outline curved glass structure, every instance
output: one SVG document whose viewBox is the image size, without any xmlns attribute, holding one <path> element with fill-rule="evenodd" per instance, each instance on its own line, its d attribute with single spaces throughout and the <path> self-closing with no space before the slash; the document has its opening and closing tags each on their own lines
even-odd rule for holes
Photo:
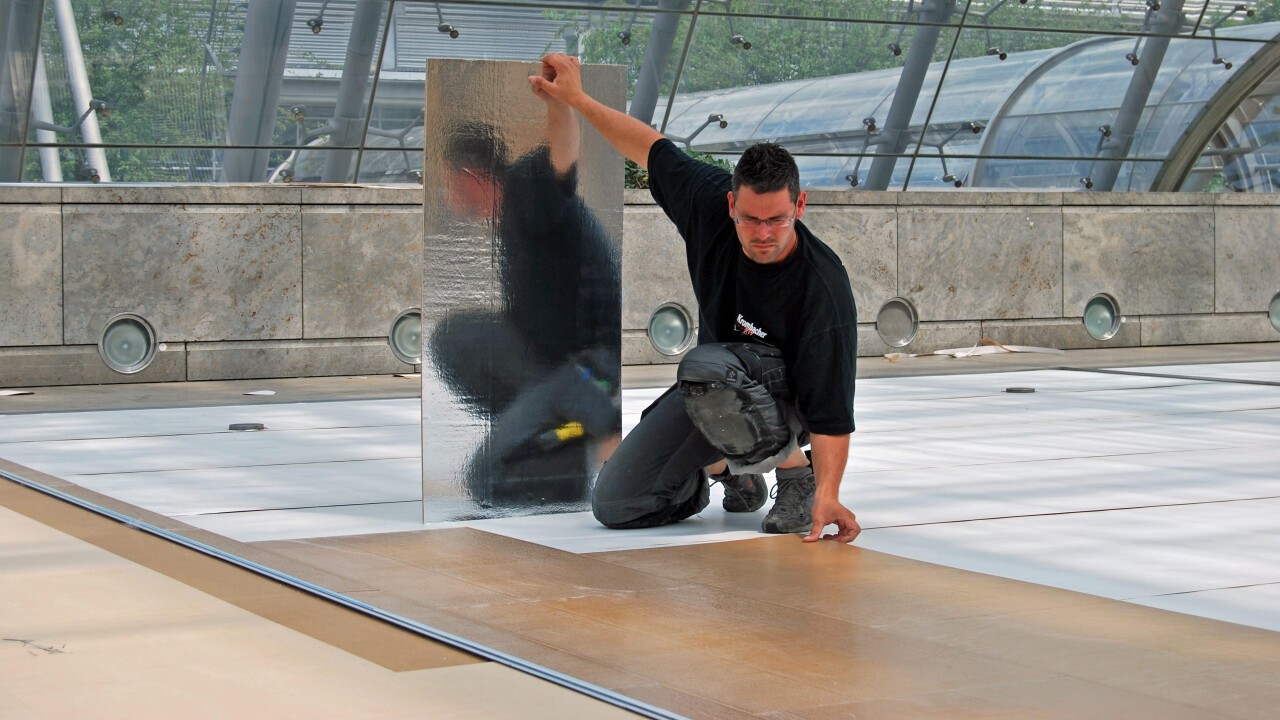
<svg viewBox="0 0 1280 720">
<path fill-rule="evenodd" d="M 1221 1 L 1061 0 L 626 0 L 425 2 L 409 0 L 139 0 L 114 6 L 101 0 L 2 0 L 0 9 L 0 182 L 421 182 L 424 64 L 428 57 L 528 60 L 554 50 L 629 68 L 630 112 L 691 148 L 730 157 L 758 139 L 781 141 L 800 158 L 804 185 L 816 188 L 916 189 L 970 187 L 1022 189 L 1255 191 L 1273 190 L 1280 7 Z"/>
</svg>

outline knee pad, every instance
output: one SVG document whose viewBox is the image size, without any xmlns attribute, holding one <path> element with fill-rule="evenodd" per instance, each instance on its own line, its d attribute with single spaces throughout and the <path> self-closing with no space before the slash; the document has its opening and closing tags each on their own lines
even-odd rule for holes
<svg viewBox="0 0 1280 720">
<path fill-rule="evenodd" d="M 785 386 L 785 369 L 779 357 L 762 357 L 749 346 L 711 344 L 695 347 L 681 362 L 677 377 L 689 417 L 711 445 L 724 454 L 733 466 L 750 466 L 773 458 L 794 442 L 788 420 L 768 384 Z"/>
</svg>

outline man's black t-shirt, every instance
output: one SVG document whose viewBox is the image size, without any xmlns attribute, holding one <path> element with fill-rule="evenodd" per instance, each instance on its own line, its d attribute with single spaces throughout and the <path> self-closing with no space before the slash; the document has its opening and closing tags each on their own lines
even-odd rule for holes
<svg viewBox="0 0 1280 720">
<path fill-rule="evenodd" d="M 757 342 L 778 348 L 787 362 L 797 407 L 810 433 L 840 435 L 854 431 L 853 407 L 856 354 L 856 312 L 848 277 L 839 257 L 800 222 L 796 221 L 797 247 L 783 262 L 757 264 L 744 255 L 728 210 L 727 196 L 732 186 L 732 176 L 724 170 L 694 159 L 678 149 L 670 140 L 661 139 L 650 148 L 648 164 L 652 194 L 685 239 L 688 266 L 699 308 L 699 342 Z"/>
</svg>

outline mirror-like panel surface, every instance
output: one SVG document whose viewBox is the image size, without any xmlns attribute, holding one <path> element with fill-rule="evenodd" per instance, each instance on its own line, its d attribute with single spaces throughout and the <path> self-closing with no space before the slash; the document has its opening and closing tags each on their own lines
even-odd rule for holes
<svg viewBox="0 0 1280 720">
<path fill-rule="evenodd" d="M 527 77 L 541 66 L 533 63 L 433 60 L 427 66 L 423 328 L 423 485 L 425 516 L 429 521 L 585 510 L 594 474 L 620 436 L 620 311 L 621 159 L 593 132 L 582 132 L 580 119 L 533 95 Z M 587 67 L 584 82 L 591 93 L 617 107 L 622 106 L 623 76 L 620 68 Z"/>
</svg>

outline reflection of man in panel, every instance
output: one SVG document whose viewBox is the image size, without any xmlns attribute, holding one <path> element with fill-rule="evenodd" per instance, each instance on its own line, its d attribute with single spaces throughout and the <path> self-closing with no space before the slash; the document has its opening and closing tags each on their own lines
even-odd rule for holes
<svg viewBox="0 0 1280 720">
<path fill-rule="evenodd" d="M 469 462 L 464 481 L 470 495 L 483 505 L 551 505 L 586 501 L 591 465 L 589 445 L 616 437 L 620 431 L 617 407 L 620 305 L 618 264 L 609 237 L 577 194 L 578 120 L 569 107 L 546 96 L 549 143 L 510 163 L 507 144 L 494 125 L 469 121 L 449 128 L 444 146 L 449 209 L 458 217 L 484 221 L 498 241 L 497 268 L 503 298 L 499 311 L 452 311 L 437 324 L 429 343 L 430 360 L 446 383 L 472 411 L 492 423 L 492 431 Z"/>
<path fill-rule="evenodd" d="M 646 527 L 676 522 L 695 514 L 709 503 L 709 481 L 723 482 L 727 512 L 754 512 L 763 506 L 769 494 L 762 472 L 777 469 L 776 502 L 761 523 L 767 533 L 806 533 L 806 542 L 826 537 L 850 543 L 861 531 L 853 513 L 840 503 L 838 494 L 853 429 L 853 403 L 856 348 L 856 314 L 848 277 L 838 257 L 800 222 L 806 206 L 795 162 L 782 147 L 765 143 L 746 149 L 733 174 L 688 157 L 654 129 L 591 98 L 583 91 L 577 58 L 552 53 L 543 59 L 542 76 L 529 78 L 536 92 L 554 97 L 577 110 L 626 157 L 649 170 L 653 196 L 682 234 L 700 315 L 699 345 L 680 362 L 677 384 L 650 407 L 598 475 L 591 505 L 598 520 L 611 528 Z M 838 533 L 822 536 L 823 527 L 835 523 Z"/>
</svg>

